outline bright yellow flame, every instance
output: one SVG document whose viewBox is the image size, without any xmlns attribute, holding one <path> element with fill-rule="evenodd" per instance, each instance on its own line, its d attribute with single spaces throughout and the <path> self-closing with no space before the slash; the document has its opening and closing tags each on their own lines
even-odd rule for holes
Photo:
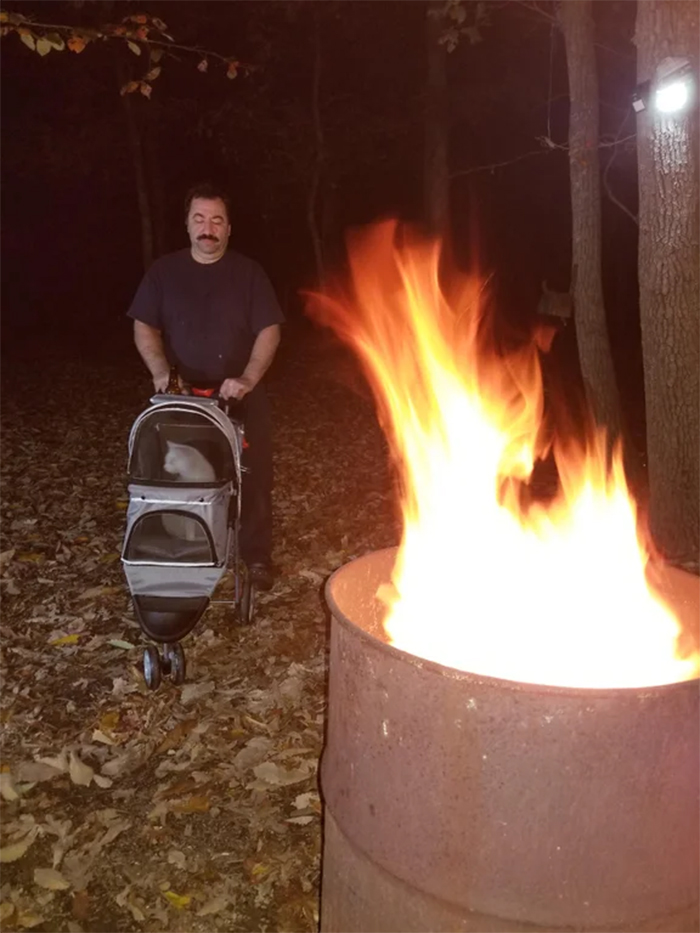
<svg viewBox="0 0 700 933">
<path fill-rule="evenodd" d="M 699 656 L 678 657 L 679 622 L 646 582 L 647 551 L 639 539 L 635 506 L 627 490 L 619 449 L 606 469 L 606 437 L 593 433 L 585 444 L 570 438 L 553 442 L 561 486 L 553 501 L 522 505 L 520 492 L 544 446 L 541 437 L 543 398 L 539 358 L 534 344 L 505 356 L 496 354 L 481 307 L 483 286 L 477 278 L 464 278 L 449 306 L 438 282 L 439 246 L 412 241 L 392 222 L 379 225 L 351 244 L 350 259 L 354 294 L 341 300 L 320 296 L 311 312 L 357 349 L 375 391 L 380 418 L 391 443 L 401 483 L 404 532 L 392 584 L 379 594 L 389 605 L 385 626 L 390 641 L 404 650 L 442 664 L 490 676 L 542 684 L 591 687 L 627 687 L 675 682 L 698 676 Z"/>
</svg>

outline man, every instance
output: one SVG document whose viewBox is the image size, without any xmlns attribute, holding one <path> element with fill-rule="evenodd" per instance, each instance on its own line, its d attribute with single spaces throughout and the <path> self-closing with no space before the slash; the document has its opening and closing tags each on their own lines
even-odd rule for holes
<svg viewBox="0 0 700 933">
<path fill-rule="evenodd" d="M 186 197 L 186 224 L 191 247 L 159 258 L 144 276 L 127 315 L 134 319 L 134 342 L 152 377 L 156 392 L 166 391 L 171 365 L 176 367 L 182 384 L 201 389 L 216 389 L 224 399 L 246 399 L 244 417 L 247 445 L 243 461 L 250 471 L 245 474 L 242 495 L 241 554 L 257 587 L 268 590 L 272 583 L 271 549 L 272 545 L 272 453 L 269 405 L 261 381 L 272 361 L 280 340 L 280 324 L 285 320 L 268 277 L 258 264 L 228 247 L 231 228 L 227 196 L 210 184 L 194 187 Z"/>
</svg>

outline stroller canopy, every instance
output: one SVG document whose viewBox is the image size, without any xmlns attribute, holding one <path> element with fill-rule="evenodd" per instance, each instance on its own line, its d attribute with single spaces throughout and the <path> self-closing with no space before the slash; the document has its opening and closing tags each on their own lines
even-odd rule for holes
<svg viewBox="0 0 700 933">
<path fill-rule="evenodd" d="M 128 475 L 131 482 L 165 484 L 173 481 L 173 476 L 164 470 L 164 466 L 169 442 L 192 447 L 199 451 L 214 469 L 216 483 L 231 481 L 240 482 L 240 436 L 228 417 L 213 399 L 163 395 L 153 397 L 151 406 L 133 423 L 129 439 Z"/>
</svg>

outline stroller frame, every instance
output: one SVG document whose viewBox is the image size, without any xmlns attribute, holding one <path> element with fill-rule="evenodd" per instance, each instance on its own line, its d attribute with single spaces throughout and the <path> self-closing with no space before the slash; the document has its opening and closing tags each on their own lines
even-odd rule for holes
<svg viewBox="0 0 700 933">
<path fill-rule="evenodd" d="M 177 684 L 185 680 L 185 660 L 181 640 L 189 634 L 212 602 L 234 607 L 241 622 L 248 625 L 253 620 L 256 591 L 239 553 L 242 496 L 244 429 L 241 419 L 229 413 L 229 403 L 217 398 L 157 394 L 134 422 L 129 437 L 128 485 L 129 502 L 122 556 L 122 563 L 141 631 L 153 642 L 143 650 L 143 674 L 149 688 L 157 689 L 165 673 Z M 165 457 L 171 445 L 193 449 L 196 456 L 205 461 L 214 477 L 175 476 L 164 471 Z M 230 570 L 234 573 L 234 599 L 211 599 L 212 595 L 223 575 Z"/>
</svg>

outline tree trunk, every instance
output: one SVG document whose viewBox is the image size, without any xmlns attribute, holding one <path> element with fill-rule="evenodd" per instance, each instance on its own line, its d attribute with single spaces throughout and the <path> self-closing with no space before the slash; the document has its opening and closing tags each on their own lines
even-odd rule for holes
<svg viewBox="0 0 700 933">
<path fill-rule="evenodd" d="M 598 421 L 607 427 L 612 436 L 620 431 L 619 399 L 608 335 L 602 285 L 600 177 L 598 148 L 599 144 L 599 104 L 591 0 L 564 0 L 559 7 L 559 16 L 565 40 L 569 83 L 570 108 L 569 125 L 569 154 L 572 219 L 572 292 L 580 365 L 590 404 Z"/>
<path fill-rule="evenodd" d="M 145 119 L 142 124 L 142 136 L 150 195 L 149 202 L 152 206 L 151 213 L 151 221 L 153 233 L 153 250 L 155 259 L 168 251 L 167 234 L 167 219 L 166 202 L 162 174 L 162 167 L 158 142 L 159 134 L 159 123 L 157 105 L 149 101 L 144 109 Z"/>
<path fill-rule="evenodd" d="M 697 562 L 699 548 L 699 507 L 700 305 L 697 122 L 695 107 L 675 116 L 655 112 L 651 103 L 637 120 L 639 184 L 639 258 L 640 310 L 645 386 L 650 495 L 650 526 L 657 545 L 669 559 Z M 656 68 L 666 57 L 688 57 L 693 64 L 693 76 L 697 76 L 699 33 L 697 0 L 645 0 L 637 5 L 636 42 L 638 54 L 638 82 L 654 80 Z"/>
<path fill-rule="evenodd" d="M 127 129 L 127 136 L 133 164 L 137 198 L 139 211 L 141 234 L 142 256 L 144 269 L 148 269 L 154 260 L 154 242 L 153 223 L 150 202 L 148 194 L 148 185 L 143 140 L 134 110 L 134 102 L 129 94 L 124 94 L 122 98 Z M 117 62 L 120 88 L 129 80 L 122 62 Z"/>
<path fill-rule="evenodd" d="M 322 234 L 319 223 L 319 200 L 325 155 L 325 147 L 320 105 L 321 71 L 322 67 L 319 13 L 315 5 L 312 6 L 314 45 L 314 60 L 313 64 L 311 105 L 314 140 L 314 152 L 312 174 L 307 203 L 307 221 L 312 242 L 316 267 L 317 285 L 322 287 L 325 280 L 325 265 Z"/>
<path fill-rule="evenodd" d="M 440 11 L 445 4 L 441 2 L 428 2 L 426 13 L 426 52 L 427 62 L 424 166 L 424 188 L 425 218 L 430 232 L 444 236 L 448 233 L 449 215 L 448 126 L 446 53 L 445 46 L 439 42 L 442 29 Z"/>
</svg>

